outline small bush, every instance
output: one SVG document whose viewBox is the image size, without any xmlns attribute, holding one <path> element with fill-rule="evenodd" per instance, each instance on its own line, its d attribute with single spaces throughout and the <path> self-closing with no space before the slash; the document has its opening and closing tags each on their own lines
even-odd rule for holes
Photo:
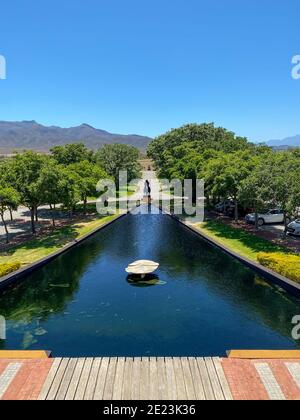
<svg viewBox="0 0 300 420">
<path fill-rule="evenodd" d="M 0 264 L 0 277 L 2 277 L 8 274 L 17 270 L 21 267 L 21 263 L 19 262 L 14 262 L 10 263 L 6 263 Z"/>
<path fill-rule="evenodd" d="M 300 256 L 291 254 L 271 253 L 259 253 L 257 257 L 259 263 L 268 268 L 296 282 L 300 283 Z"/>
</svg>

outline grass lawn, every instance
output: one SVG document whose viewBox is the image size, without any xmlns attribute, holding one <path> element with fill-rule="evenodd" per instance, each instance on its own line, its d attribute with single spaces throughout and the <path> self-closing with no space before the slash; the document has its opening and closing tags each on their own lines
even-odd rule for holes
<svg viewBox="0 0 300 420">
<path fill-rule="evenodd" d="M 7 251 L 0 254 L 0 263 L 14 262 L 16 261 L 20 262 L 23 266 L 37 261 L 58 250 L 68 243 L 83 236 L 117 217 L 117 215 L 109 215 L 111 216 L 96 217 L 92 220 L 75 223 L 55 230 L 47 236 L 30 240 Z"/>
<path fill-rule="evenodd" d="M 256 236 L 241 229 L 231 227 L 221 222 L 212 220 L 194 226 L 201 232 L 202 232 L 216 240 L 221 244 L 225 246 L 239 254 L 252 260 L 257 261 L 257 254 L 260 252 L 273 252 L 290 253 L 292 252 L 282 246 L 274 244 L 267 240 Z"/>
</svg>

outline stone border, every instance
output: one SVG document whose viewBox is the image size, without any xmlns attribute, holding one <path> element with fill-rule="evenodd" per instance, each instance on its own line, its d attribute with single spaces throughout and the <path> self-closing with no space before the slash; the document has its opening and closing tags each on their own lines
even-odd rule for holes
<svg viewBox="0 0 300 420">
<path fill-rule="evenodd" d="M 112 220 L 96 228 L 90 232 L 86 234 L 81 237 L 70 242 L 57 251 L 52 253 L 38 261 L 18 270 L 0 278 L 0 292 L 5 288 L 12 284 L 21 280 L 26 276 L 31 273 L 35 271 L 69 250 L 73 248 L 87 239 L 91 237 L 103 229 L 109 226 L 115 222 L 127 216 L 128 213 L 125 213 L 118 216 Z"/>
<path fill-rule="evenodd" d="M 231 250 L 225 246 L 204 233 L 198 230 L 194 227 L 185 223 L 175 216 L 169 213 L 163 212 L 184 227 L 186 228 L 203 239 L 207 242 L 216 247 L 225 253 L 231 256 L 246 266 L 250 268 L 264 277 L 268 281 L 271 283 L 274 283 L 295 296 L 300 298 L 300 284 L 297 283 L 265 267 L 260 264 L 253 261 Z"/>
</svg>

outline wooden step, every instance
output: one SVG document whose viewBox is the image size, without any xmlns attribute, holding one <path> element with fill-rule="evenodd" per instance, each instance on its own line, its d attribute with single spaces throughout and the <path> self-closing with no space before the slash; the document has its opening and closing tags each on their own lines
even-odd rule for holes
<svg viewBox="0 0 300 420">
<path fill-rule="evenodd" d="M 42 359 L 49 358 L 52 352 L 48 351 L 41 350 L 27 351 L 23 351 L 5 350 L 1 350 L 0 353 L 0 359 Z"/>
<path fill-rule="evenodd" d="M 227 352 L 228 358 L 245 359 L 300 359 L 300 350 L 232 350 Z"/>
</svg>

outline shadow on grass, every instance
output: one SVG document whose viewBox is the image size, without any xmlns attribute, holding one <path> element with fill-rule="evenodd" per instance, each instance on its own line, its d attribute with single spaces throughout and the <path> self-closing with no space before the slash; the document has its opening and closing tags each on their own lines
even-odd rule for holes
<svg viewBox="0 0 300 420">
<path fill-rule="evenodd" d="M 13 255 L 16 251 L 20 249 L 24 250 L 47 249 L 53 249 L 61 247 L 78 238 L 82 233 L 79 229 L 83 227 L 79 221 L 72 224 L 61 227 L 54 228 L 53 230 L 49 232 L 47 236 L 43 236 L 31 239 L 24 243 L 19 245 L 14 246 L 5 252 L 6 255 Z M 105 216 L 101 217 L 97 217 L 89 218 L 88 222 L 92 222 L 94 221 L 103 219 Z"/>
<path fill-rule="evenodd" d="M 238 228 L 234 228 L 223 223 L 214 220 L 210 220 L 205 222 L 203 227 L 208 231 L 215 235 L 218 238 L 236 241 L 248 248 L 255 253 L 264 252 L 272 252 L 291 253 L 291 251 L 282 246 L 273 243 L 263 238 L 261 238 L 255 235 Z"/>
</svg>

